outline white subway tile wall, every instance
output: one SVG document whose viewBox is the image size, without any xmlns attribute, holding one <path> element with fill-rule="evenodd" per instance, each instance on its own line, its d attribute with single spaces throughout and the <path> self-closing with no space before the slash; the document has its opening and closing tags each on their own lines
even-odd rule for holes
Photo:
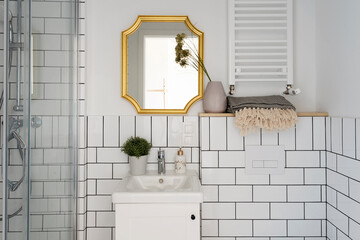
<svg viewBox="0 0 360 240">
<path fill-rule="evenodd" d="M 359 119 L 348 118 L 330 117 L 326 119 L 326 133 L 331 136 L 327 137 L 327 171 L 326 175 L 327 189 L 327 236 L 329 240 L 346 239 L 360 239 L 360 173 L 360 130 Z"/>
<path fill-rule="evenodd" d="M 204 189 L 204 203 L 202 207 L 203 240 L 246 240 L 250 239 L 257 240 L 301 240 L 326 239 L 326 130 L 324 117 L 300 117 L 296 129 L 290 129 L 279 133 L 259 131 L 242 138 L 238 129 L 234 128 L 234 117 L 200 117 L 200 125 L 201 179 Z M 245 150 L 247 145 L 284 145 L 286 150 L 286 164 L 285 173 L 281 175 L 247 175 L 244 170 Z M 344 167 L 344 171 L 352 171 Z"/>
<path fill-rule="evenodd" d="M 115 191 L 117 184 L 129 173 L 129 167 L 128 156 L 121 151 L 122 144 L 131 136 L 137 136 L 145 138 L 152 143 L 153 147 L 149 155 L 148 164 L 148 170 L 157 170 L 157 152 L 160 148 L 165 150 L 166 166 L 168 170 L 174 169 L 174 161 L 179 145 L 178 136 L 181 132 L 182 123 L 187 122 L 194 122 L 194 135 L 195 143 L 190 146 L 185 146 L 183 149 L 187 162 L 188 169 L 194 169 L 199 172 L 200 158 L 206 158 L 210 168 L 219 165 L 219 157 L 217 153 L 209 151 L 200 153 L 199 144 L 199 118 L 178 116 L 174 117 L 168 116 L 87 116 L 87 125 L 87 156 L 86 173 L 87 187 L 85 207 L 86 217 L 84 220 L 86 232 L 84 240 L 114 239 L 114 232 L 115 222 L 114 207 L 111 201 L 111 195 Z M 218 189 L 209 189 L 209 199 L 213 199 L 218 196 Z M 235 204 L 231 204 L 233 205 L 224 216 L 227 214 L 235 214 Z M 211 220 L 203 223 L 210 228 L 212 225 Z M 236 183 L 234 178 L 231 183 Z M 233 178 L 235 175 L 235 171 L 233 171 Z M 210 234 L 215 229 L 211 229 Z"/>
</svg>

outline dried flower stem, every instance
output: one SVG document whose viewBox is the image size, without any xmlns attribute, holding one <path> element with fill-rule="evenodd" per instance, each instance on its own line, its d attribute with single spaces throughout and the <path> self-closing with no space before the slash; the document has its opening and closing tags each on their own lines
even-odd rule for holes
<svg viewBox="0 0 360 240">
<path fill-rule="evenodd" d="M 182 34 L 177 34 L 176 39 L 177 44 L 175 48 L 176 56 L 175 60 L 181 67 L 185 67 L 189 65 L 193 67 L 196 71 L 199 71 L 199 65 L 202 70 L 203 70 L 210 82 L 211 82 L 211 79 L 208 72 L 206 68 L 203 60 L 197 51 L 195 46 L 191 46 L 185 41 L 186 35 L 185 33 L 180 33 Z M 187 49 L 183 48 L 185 44 L 189 48 Z"/>
</svg>

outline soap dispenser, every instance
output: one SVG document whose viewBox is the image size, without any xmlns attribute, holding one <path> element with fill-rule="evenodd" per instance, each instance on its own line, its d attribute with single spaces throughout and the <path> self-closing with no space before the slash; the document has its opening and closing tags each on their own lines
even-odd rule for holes
<svg viewBox="0 0 360 240">
<path fill-rule="evenodd" d="M 184 155 L 183 156 L 183 151 L 181 147 L 178 151 L 177 155 L 175 159 L 175 173 L 180 174 L 182 174 L 186 172 L 186 159 Z"/>
</svg>

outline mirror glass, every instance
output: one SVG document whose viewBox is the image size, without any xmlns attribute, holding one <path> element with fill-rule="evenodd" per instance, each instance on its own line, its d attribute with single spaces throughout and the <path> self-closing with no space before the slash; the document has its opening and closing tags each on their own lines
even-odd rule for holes
<svg viewBox="0 0 360 240">
<path fill-rule="evenodd" d="M 175 113 L 185 113 L 194 102 L 202 97 L 202 71 L 197 71 L 191 66 L 181 67 L 175 60 L 176 35 L 182 33 L 186 33 L 184 48 L 191 48 L 201 54 L 199 50 L 202 46 L 200 36 L 193 32 L 184 21 L 145 21 L 144 16 L 136 30 L 126 36 L 126 48 L 127 52 L 126 59 L 126 76 L 123 75 L 123 83 L 126 81 L 126 93 L 124 97 L 131 101 L 139 113 Z"/>
</svg>

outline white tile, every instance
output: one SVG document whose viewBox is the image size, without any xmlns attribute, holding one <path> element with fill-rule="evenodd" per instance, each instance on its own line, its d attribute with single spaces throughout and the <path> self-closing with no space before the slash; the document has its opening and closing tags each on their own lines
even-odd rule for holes
<svg viewBox="0 0 360 240">
<path fill-rule="evenodd" d="M 201 161 L 201 166 L 205 168 L 208 167 L 218 167 L 219 162 L 218 159 L 218 152 L 216 151 L 202 151 L 201 154 L 202 154 Z"/>
<path fill-rule="evenodd" d="M 280 236 L 286 236 L 287 225 L 285 220 L 255 220 L 253 224 L 254 226 L 254 236 Z"/>
<path fill-rule="evenodd" d="M 182 141 L 181 142 L 182 133 L 182 129 L 183 117 L 181 116 L 169 116 L 168 119 L 168 145 L 172 147 L 178 147 L 181 145 Z"/>
<path fill-rule="evenodd" d="M 315 151 L 289 151 L 287 152 L 286 153 L 286 167 L 320 167 L 320 156 L 319 152 Z"/>
<path fill-rule="evenodd" d="M 327 203 L 333 206 L 336 206 L 337 204 L 337 192 L 333 189 L 329 187 L 327 187 L 326 190 L 326 197 Z"/>
<path fill-rule="evenodd" d="M 87 126 L 88 132 L 87 130 L 88 142 L 88 146 L 93 147 L 103 146 L 103 117 L 101 116 L 89 116 L 88 119 Z"/>
<path fill-rule="evenodd" d="M 327 163 L 327 168 L 328 168 L 334 171 L 337 171 L 337 155 L 333 153 L 329 152 L 326 153 L 327 157 L 326 155 Z"/>
<path fill-rule="evenodd" d="M 248 220 L 220 220 L 219 223 L 219 235 L 222 236 L 251 236 L 252 234 L 252 221 Z"/>
<path fill-rule="evenodd" d="M 88 178 L 91 179 L 97 179 L 112 178 L 112 165 L 110 164 L 88 164 Z"/>
<path fill-rule="evenodd" d="M 305 219 L 326 219 L 326 203 L 305 203 Z"/>
<path fill-rule="evenodd" d="M 189 147 L 198 147 L 199 145 L 199 118 L 196 116 L 185 116 L 184 119 L 184 123 L 187 124 L 192 124 L 190 125 L 192 129 L 189 129 L 190 132 L 192 132 L 192 136 L 190 141 L 188 143 L 185 138 L 184 141 L 184 146 Z M 185 129 L 184 132 L 186 132 Z"/>
<path fill-rule="evenodd" d="M 119 117 L 117 116 L 105 116 L 104 119 L 104 146 L 107 147 L 115 147 L 119 146 Z"/>
<path fill-rule="evenodd" d="M 204 202 L 211 202 L 215 201 L 215 202 L 219 200 L 219 195 L 218 186 L 202 186 L 202 190 L 203 194 Z"/>
<path fill-rule="evenodd" d="M 129 164 L 113 164 L 113 178 L 118 179 L 120 179 L 128 175 L 129 175 Z M 149 168 L 149 163 L 148 166 Z"/>
<path fill-rule="evenodd" d="M 96 215 L 96 226 L 99 227 L 115 227 L 115 212 L 97 212 Z"/>
<path fill-rule="evenodd" d="M 360 202 L 360 183 L 357 181 L 355 181 L 351 179 L 349 181 L 349 196 L 354 199 Z"/>
<path fill-rule="evenodd" d="M 351 239 L 346 235 L 340 231 L 338 229 L 338 235 L 337 236 L 338 240 L 353 240 Z"/>
<path fill-rule="evenodd" d="M 95 148 L 86 148 L 87 150 L 87 163 L 95 163 L 97 159 L 96 160 L 97 156 L 97 151 L 96 153 L 97 149 Z"/>
<path fill-rule="evenodd" d="M 218 236 L 218 220 L 202 220 L 201 222 L 202 236 Z"/>
<path fill-rule="evenodd" d="M 303 219 L 304 217 L 304 207 L 303 203 L 271 203 L 271 219 Z"/>
<path fill-rule="evenodd" d="M 354 239 L 359 239 L 360 233 L 360 224 L 357 223 L 350 219 L 349 222 L 349 236 Z"/>
<path fill-rule="evenodd" d="M 349 118 L 344 118 L 343 121 L 343 155 L 353 158 L 355 158 L 355 143 L 356 139 L 355 134 L 355 119 Z"/>
<path fill-rule="evenodd" d="M 98 148 L 97 151 L 97 162 L 100 163 L 117 163 L 124 162 L 124 163 L 128 162 L 128 157 L 125 153 L 121 151 L 121 148 Z"/>
<path fill-rule="evenodd" d="M 252 187 L 250 186 L 219 186 L 219 201 L 224 202 L 248 202 L 252 201 Z"/>
<path fill-rule="evenodd" d="M 227 126 L 226 117 L 211 117 L 210 120 L 210 150 L 226 150 L 226 130 Z"/>
<path fill-rule="evenodd" d="M 96 180 L 87 180 L 87 194 L 91 195 L 95 195 L 96 193 Z"/>
<path fill-rule="evenodd" d="M 356 158 L 359 159 L 360 159 L 360 119 L 356 119 Z"/>
<path fill-rule="evenodd" d="M 305 169 L 305 184 L 322 184 L 322 185 L 326 184 L 326 172 L 325 168 L 307 168 L 309 169 Z"/>
<path fill-rule="evenodd" d="M 312 132 L 312 118 L 310 117 L 299 117 L 296 126 L 296 150 L 312 150 L 313 146 L 311 145 L 313 144 L 312 139 L 313 141 Z"/>
<path fill-rule="evenodd" d="M 135 133 L 135 120 L 134 116 L 121 116 L 120 119 L 120 146 L 124 146 L 123 145 L 128 138 L 133 137 L 134 137 Z"/>
<path fill-rule="evenodd" d="M 331 223 L 328 220 L 327 222 L 327 233 L 326 235 L 328 239 L 333 240 L 338 240 L 336 239 L 337 237 L 337 230 L 335 226 Z"/>
<path fill-rule="evenodd" d="M 210 128 L 209 117 L 201 117 L 200 120 L 200 146 L 202 150 L 209 150 L 210 130 Z"/>
<path fill-rule="evenodd" d="M 245 151 L 220 151 L 219 154 L 219 167 L 245 167 Z"/>
<path fill-rule="evenodd" d="M 51 136 L 52 130 L 52 126 L 53 128 L 52 121 L 52 117 L 42 117 L 42 124 L 41 128 L 37 128 L 36 131 L 36 147 L 39 148 L 45 148 L 52 147 L 52 134 Z"/>
<path fill-rule="evenodd" d="M 348 197 L 341 194 L 339 194 L 337 195 L 338 199 L 338 206 L 337 206 L 339 210 L 340 211 L 351 218 L 358 222 L 360 222 L 360 204 L 357 202 Z"/>
<path fill-rule="evenodd" d="M 201 173 L 202 179 L 202 184 L 235 184 L 235 170 L 233 169 L 202 169 L 202 175 Z"/>
<path fill-rule="evenodd" d="M 266 131 L 262 129 L 261 133 L 262 141 L 262 145 L 278 145 L 278 132 L 276 131 Z"/>
<path fill-rule="evenodd" d="M 286 168 L 284 174 L 274 175 L 270 175 L 270 184 L 284 184 L 288 185 L 295 184 L 303 184 L 304 180 L 303 177 L 304 179 L 303 169 L 292 169 Z"/>
<path fill-rule="evenodd" d="M 235 219 L 235 203 L 203 203 L 202 206 L 202 219 Z"/>
<path fill-rule="evenodd" d="M 261 137 L 260 130 L 257 130 L 245 136 L 245 146 L 248 145 L 260 145 L 261 141 Z"/>
<path fill-rule="evenodd" d="M 96 212 L 87 212 L 87 227 L 95 227 L 96 223 Z"/>
<path fill-rule="evenodd" d="M 261 185 L 265 184 L 269 184 L 269 175 L 248 175 L 245 173 L 245 169 L 236 169 L 236 184 L 243 184 L 248 185 L 250 184 L 255 185 L 259 184 Z"/>
<path fill-rule="evenodd" d="M 72 23 L 72 19 L 56 18 L 46 18 L 45 21 L 45 33 L 52 34 L 72 34 L 72 27 L 71 29 Z"/>
<path fill-rule="evenodd" d="M 332 147 L 331 145 L 332 152 L 339 153 L 337 154 L 342 154 L 342 118 L 331 118 L 331 141 Z"/>
<path fill-rule="evenodd" d="M 348 217 L 333 207 L 329 205 L 327 207 L 327 220 L 338 228 L 342 231 L 346 233 L 348 233 Z"/>
<path fill-rule="evenodd" d="M 88 196 L 87 203 L 87 210 L 90 211 L 102 211 L 111 210 L 112 208 L 112 200 L 111 196 Z"/>
<path fill-rule="evenodd" d="M 65 161 L 68 156 L 65 151 L 64 149 L 44 149 L 44 163 L 47 164 L 56 164 L 65 163 Z"/>
<path fill-rule="evenodd" d="M 307 202 L 320 201 L 321 199 L 321 190 L 320 186 L 288 186 L 288 201 L 291 202 Z"/>
<path fill-rule="evenodd" d="M 165 116 L 153 116 L 152 119 L 152 145 L 155 147 L 163 147 L 167 146 L 167 117 Z"/>
<path fill-rule="evenodd" d="M 254 186 L 253 189 L 253 201 L 256 202 L 261 202 L 265 201 L 274 202 L 285 202 L 286 200 L 286 187 L 284 186 Z"/>
<path fill-rule="evenodd" d="M 319 220 L 289 220 L 288 223 L 288 234 L 291 236 L 313 236 L 311 237 L 317 236 L 321 237 L 321 221 Z"/>
<path fill-rule="evenodd" d="M 326 117 L 325 121 L 326 127 L 326 149 L 327 151 L 331 151 L 331 119 L 330 117 Z"/>
<path fill-rule="evenodd" d="M 360 181 L 360 173 L 359 175 L 360 169 L 360 161 L 345 157 L 341 156 L 338 156 L 337 160 L 338 168 L 338 172 L 339 172 L 351 178 L 353 178 L 359 181 Z"/>
<path fill-rule="evenodd" d="M 92 240 L 107 239 L 111 239 L 111 228 L 87 228 L 87 240 Z"/>
<path fill-rule="evenodd" d="M 200 149 L 198 148 L 192 148 L 191 151 L 191 161 L 194 163 L 199 163 L 200 161 Z"/>
<path fill-rule="evenodd" d="M 325 150 L 326 146 L 325 147 L 326 139 L 325 120 L 325 118 L 323 117 L 314 117 L 313 120 L 313 131 L 314 137 L 313 135 L 314 146 L 314 150 Z"/>
<path fill-rule="evenodd" d="M 234 117 L 228 117 L 227 120 L 227 149 L 230 150 L 243 150 L 244 148 L 244 137 L 240 135 L 240 130 L 235 127 L 234 121 Z"/>
<path fill-rule="evenodd" d="M 285 146 L 285 150 L 295 150 L 295 128 L 290 128 L 290 129 L 282 131 L 279 132 L 279 145 L 281 145 Z"/>
<path fill-rule="evenodd" d="M 270 210 L 269 203 L 236 203 L 236 219 L 269 219 L 269 214 Z"/>
<path fill-rule="evenodd" d="M 34 2 L 32 8 L 32 16 L 35 17 L 47 18 L 56 17 L 60 17 L 61 7 L 60 3 L 54 2 Z"/>
</svg>

